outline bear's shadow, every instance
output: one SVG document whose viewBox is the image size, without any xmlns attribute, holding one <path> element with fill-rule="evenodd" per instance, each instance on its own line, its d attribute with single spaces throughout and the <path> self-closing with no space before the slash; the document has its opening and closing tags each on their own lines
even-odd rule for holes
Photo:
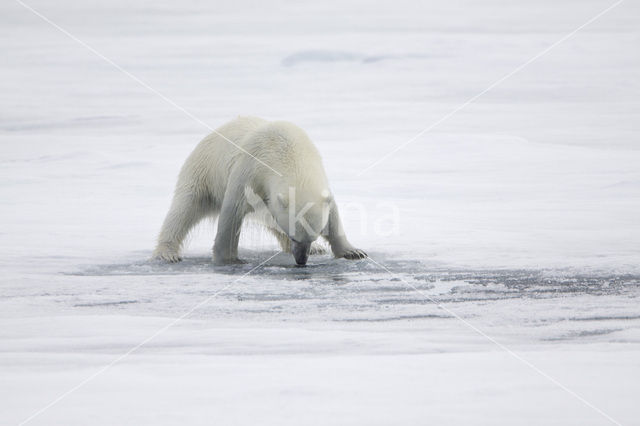
<svg viewBox="0 0 640 426">
<path fill-rule="evenodd" d="M 182 261 L 177 263 L 168 263 L 158 260 L 144 259 L 149 253 L 136 253 L 130 257 L 141 259 L 136 261 L 128 263 L 89 265 L 83 265 L 75 271 L 62 272 L 66 275 L 91 276 L 148 276 L 210 274 L 222 274 L 232 276 L 257 275 L 274 279 L 301 280 L 324 277 L 339 281 L 347 278 L 343 275 L 364 274 L 375 274 L 386 273 L 378 265 L 367 259 L 357 260 L 336 259 L 329 255 L 312 255 L 305 266 L 296 265 L 292 255 L 285 252 L 241 250 L 239 256 L 245 263 L 226 265 L 214 265 L 210 256 L 192 256 L 184 257 Z M 413 271 L 422 269 L 420 261 L 400 261 L 388 258 L 381 253 L 376 253 L 371 256 L 391 270 L 402 270 L 406 272 L 407 266 Z"/>
</svg>

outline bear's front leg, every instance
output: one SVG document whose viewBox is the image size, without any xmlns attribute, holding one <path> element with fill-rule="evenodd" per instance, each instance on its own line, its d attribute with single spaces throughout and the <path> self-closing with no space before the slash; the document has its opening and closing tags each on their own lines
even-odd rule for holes
<svg viewBox="0 0 640 426">
<path fill-rule="evenodd" d="M 242 223 L 245 216 L 248 212 L 248 206 L 242 192 L 237 187 L 244 187 L 239 185 L 235 188 L 228 188 L 225 194 L 218 222 L 217 232 L 213 249 L 213 260 L 214 264 L 219 265 L 238 263 L 245 263 L 238 258 L 238 246 Z"/>
<path fill-rule="evenodd" d="M 332 252 L 336 258 L 343 258 L 352 260 L 363 259 L 367 257 L 367 255 L 363 250 L 355 248 L 347 239 L 343 229 L 336 204 L 332 200 L 330 207 L 329 216 L 326 228 L 325 229 L 325 236 L 331 247 Z"/>
</svg>

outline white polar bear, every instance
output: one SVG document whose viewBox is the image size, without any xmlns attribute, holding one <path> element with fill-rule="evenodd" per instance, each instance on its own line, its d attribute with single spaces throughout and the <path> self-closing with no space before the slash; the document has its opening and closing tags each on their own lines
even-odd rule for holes
<svg viewBox="0 0 640 426">
<path fill-rule="evenodd" d="M 304 131 L 289 122 L 270 122 L 256 117 L 240 117 L 226 124 L 200 142 L 182 167 L 171 206 L 163 224 L 153 256 L 170 262 L 181 261 L 180 248 L 186 235 L 201 219 L 219 215 L 218 227 L 213 250 L 213 259 L 216 264 L 239 263 L 237 251 L 242 222 L 247 215 L 257 216 L 277 238 L 283 250 L 292 253 L 297 263 L 304 266 L 310 253 L 322 251 L 311 245 L 320 234 L 326 238 L 336 258 L 361 259 L 366 257 L 366 253 L 353 247 L 345 237 L 336 205 L 330 192 L 320 155 Z"/>
</svg>

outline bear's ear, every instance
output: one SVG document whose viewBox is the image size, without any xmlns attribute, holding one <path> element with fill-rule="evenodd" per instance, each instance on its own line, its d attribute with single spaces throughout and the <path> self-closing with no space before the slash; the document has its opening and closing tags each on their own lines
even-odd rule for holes
<svg viewBox="0 0 640 426">
<path fill-rule="evenodd" d="M 283 208 L 286 208 L 288 205 L 288 201 L 284 195 L 285 194 L 279 193 L 278 192 L 277 197 L 278 201 Z"/>
<path fill-rule="evenodd" d="M 323 202 L 329 202 L 332 200 L 332 196 L 329 190 L 327 189 L 325 189 L 321 191 L 321 195 Z"/>
</svg>

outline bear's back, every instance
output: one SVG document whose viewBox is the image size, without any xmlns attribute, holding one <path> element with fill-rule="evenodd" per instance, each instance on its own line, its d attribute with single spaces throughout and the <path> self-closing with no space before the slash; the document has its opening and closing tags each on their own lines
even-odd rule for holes
<svg viewBox="0 0 640 426">
<path fill-rule="evenodd" d="M 321 159 L 318 151 L 304 130 L 292 123 L 284 121 L 273 121 L 264 123 L 246 136 L 243 146 L 248 152 L 277 169 L 281 167 L 283 174 L 291 169 L 309 167 L 314 168 L 321 165 Z"/>
</svg>

